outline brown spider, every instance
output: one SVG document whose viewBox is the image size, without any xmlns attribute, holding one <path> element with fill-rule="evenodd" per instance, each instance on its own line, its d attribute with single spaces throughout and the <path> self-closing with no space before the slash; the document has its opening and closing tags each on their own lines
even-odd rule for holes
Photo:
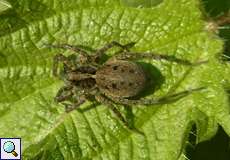
<svg viewBox="0 0 230 160">
<path fill-rule="evenodd" d="M 171 102 L 183 97 L 188 94 L 201 88 L 196 89 L 186 90 L 186 91 L 153 99 L 135 98 L 145 89 L 147 81 L 146 80 L 147 75 L 141 66 L 131 60 L 146 58 L 159 60 L 163 59 L 169 61 L 180 63 L 184 65 L 196 65 L 204 62 L 193 63 L 186 60 L 179 59 L 173 56 L 151 53 L 146 53 L 130 52 L 129 49 L 136 43 L 131 43 L 123 45 L 115 41 L 107 44 L 103 47 L 97 50 L 92 54 L 88 54 L 83 46 L 74 46 L 66 44 L 54 45 L 46 45 L 49 47 L 69 49 L 78 53 L 79 54 L 73 54 L 67 57 L 61 54 L 56 55 L 54 58 L 53 72 L 54 76 L 58 76 L 57 72 L 58 68 L 58 62 L 63 62 L 63 70 L 60 74 L 66 85 L 59 90 L 55 98 L 55 102 L 61 102 L 65 107 L 67 113 L 78 107 L 87 100 L 94 101 L 105 104 L 107 106 L 112 109 L 112 110 L 125 125 L 128 125 L 125 119 L 115 107 L 114 104 L 118 104 L 131 106 L 140 104 L 145 105 L 162 104 Z M 103 56 L 107 50 L 116 46 L 122 49 L 106 61 L 102 62 Z M 62 103 L 67 100 L 70 103 Z"/>
</svg>

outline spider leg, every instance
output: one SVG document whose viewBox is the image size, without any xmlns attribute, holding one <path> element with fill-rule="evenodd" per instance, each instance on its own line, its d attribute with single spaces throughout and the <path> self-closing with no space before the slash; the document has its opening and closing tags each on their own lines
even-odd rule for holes
<svg viewBox="0 0 230 160">
<path fill-rule="evenodd" d="M 51 48 L 56 48 L 67 49 L 71 50 L 75 52 L 78 52 L 81 56 L 82 62 L 88 62 L 90 60 L 91 62 L 95 62 L 102 57 L 102 56 L 105 52 L 111 48 L 115 47 L 116 46 L 121 48 L 121 50 L 116 53 L 120 53 L 124 51 L 129 51 L 129 47 L 130 49 L 135 43 L 133 42 L 123 45 L 115 41 L 113 41 L 107 44 L 103 47 L 95 51 L 93 55 L 87 55 L 89 54 L 85 51 L 86 49 L 86 47 L 81 46 L 83 45 L 79 45 L 61 44 L 55 45 L 51 44 L 47 44 L 44 46 Z M 89 51 L 92 52 L 93 50 Z"/>
<path fill-rule="evenodd" d="M 69 112 L 75 109 L 85 102 L 86 99 L 85 98 L 84 94 L 81 93 L 83 92 L 77 92 L 79 94 L 83 94 L 78 96 L 73 93 L 77 91 L 75 90 L 77 89 L 72 86 L 65 86 L 61 88 L 58 92 L 54 100 L 57 102 L 62 102 L 61 105 L 62 103 L 65 107 L 65 111 L 68 112 Z M 76 100 L 73 101 L 72 98 L 73 96 L 76 97 Z M 62 101 L 69 101 L 69 103 L 66 103 Z"/>
<path fill-rule="evenodd" d="M 114 105 L 111 100 L 110 100 L 106 97 L 100 94 L 97 94 L 95 97 L 98 102 L 103 104 L 107 104 L 105 105 L 108 106 L 118 118 L 125 126 L 129 128 L 128 122 L 127 122 L 120 112 Z"/>
<path fill-rule="evenodd" d="M 79 90 L 79 88 L 74 87 L 73 89 L 73 93 L 76 93 L 72 96 L 73 98 L 70 102 L 72 103 L 70 104 L 66 103 L 62 103 L 65 107 L 65 111 L 68 112 L 70 112 L 76 109 L 77 108 L 87 100 L 91 100 L 89 99 L 92 98 L 93 95 L 97 92 L 96 87 L 90 88 L 92 89 L 84 90 Z"/>
<path fill-rule="evenodd" d="M 69 68 L 73 67 L 71 65 L 71 63 L 68 63 L 69 61 L 67 57 L 62 54 L 58 54 L 54 56 L 53 61 L 53 70 L 52 71 L 54 76 L 58 76 L 57 75 L 58 66 L 59 62 L 62 62 Z"/>
<path fill-rule="evenodd" d="M 172 103 L 182 98 L 183 98 L 192 93 L 198 91 L 205 89 L 206 88 L 202 87 L 200 88 L 199 88 L 187 90 L 170 95 L 167 95 L 165 96 L 152 99 L 145 99 L 133 100 L 122 98 L 113 98 L 113 101 L 119 104 L 128 105 L 128 106 L 133 105 L 150 105 L 165 104 Z"/>
<path fill-rule="evenodd" d="M 78 81 L 91 78 L 96 78 L 95 75 L 86 73 L 81 73 L 77 74 L 73 73 L 69 72 L 71 73 L 67 73 L 67 79 L 70 81 Z"/>
<path fill-rule="evenodd" d="M 54 99 L 56 102 L 61 102 L 69 99 L 73 95 L 72 90 L 72 86 L 65 86 L 60 89 L 59 90 L 56 95 Z"/>
<path fill-rule="evenodd" d="M 135 42 L 133 42 L 123 45 L 118 42 L 114 41 L 113 41 L 109 43 L 104 46 L 96 51 L 93 57 L 95 62 L 96 60 L 101 58 L 104 53 L 108 50 L 114 47 L 118 47 L 122 49 L 116 53 L 119 53 L 125 51 L 129 51 L 129 48 L 133 47 L 135 44 Z"/>
<path fill-rule="evenodd" d="M 65 103 L 61 103 L 65 106 L 65 110 L 67 113 L 72 111 L 76 109 L 77 108 L 86 101 L 86 99 L 84 95 L 83 95 L 79 97 L 76 102 L 75 102 L 71 104 Z"/>
<path fill-rule="evenodd" d="M 76 52 L 80 53 L 82 56 L 86 56 L 87 58 L 88 54 L 84 49 L 81 48 L 84 48 L 80 45 L 76 45 L 64 44 L 52 45 L 54 44 L 46 44 L 46 47 L 53 48 L 57 48 L 66 49 Z"/>
<path fill-rule="evenodd" d="M 145 53 L 137 52 L 131 52 L 127 51 L 129 52 L 123 52 L 114 56 L 116 57 L 114 58 L 118 59 L 122 59 L 126 60 L 127 59 L 131 60 L 146 59 L 147 59 L 164 60 L 178 63 L 184 65 L 191 65 L 189 66 L 194 65 L 192 66 L 196 65 L 198 65 L 208 62 L 206 61 L 201 61 L 193 63 L 187 60 L 181 59 L 176 57 L 172 55 L 156 54 L 158 53 L 150 52 L 143 52 Z"/>
<path fill-rule="evenodd" d="M 124 50 L 128 51 L 130 47 L 131 48 L 135 43 L 133 42 L 123 45 L 118 42 L 114 41 L 113 41 L 109 43 L 104 46 L 96 51 L 96 54 L 104 53 L 105 52 L 111 48 L 116 47 L 114 46 L 121 48 L 124 52 Z"/>
</svg>

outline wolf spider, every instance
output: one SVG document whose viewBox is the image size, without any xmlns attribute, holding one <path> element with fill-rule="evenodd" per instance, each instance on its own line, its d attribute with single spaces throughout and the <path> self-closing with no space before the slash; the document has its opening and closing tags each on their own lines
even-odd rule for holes
<svg viewBox="0 0 230 160">
<path fill-rule="evenodd" d="M 53 76 L 59 76 L 64 80 L 65 84 L 58 92 L 55 98 L 55 102 L 61 102 L 65 107 L 66 112 L 70 112 L 81 105 L 87 100 L 94 101 L 104 104 L 109 107 L 122 122 L 127 126 L 128 126 L 127 122 L 120 112 L 116 108 L 114 104 L 127 105 L 127 106 L 142 105 L 152 105 L 168 103 L 176 100 L 194 91 L 200 90 L 200 88 L 187 90 L 174 94 L 152 99 L 140 98 L 135 99 L 135 97 L 141 93 L 145 89 L 147 81 L 146 78 L 147 74 L 140 65 L 132 61 L 145 58 L 150 59 L 172 61 L 184 65 L 188 65 L 192 66 L 201 64 L 202 62 L 192 63 L 186 60 L 180 59 L 174 56 L 152 53 L 131 52 L 129 49 L 136 43 L 130 43 L 123 45 L 115 41 L 110 42 L 103 47 L 92 52 L 92 54 L 88 54 L 87 50 L 82 46 L 73 46 L 68 44 L 52 45 L 47 45 L 48 47 L 57 48 L 68 49 L 78 53 L 79 54 L 73 54 L 67 57 L 62 54 L 58 54 L 54 56 L 53 71 Z M 106 51 L 114 47 L 117 47 L 121 49 L 105 62 L 101 63 L 102 58 Z M 58 74 L 58 63 L 63 62 L 63 71 Z M 68 101 L 70 103 L 65 103 L 64 101 Z"/>
</svg>

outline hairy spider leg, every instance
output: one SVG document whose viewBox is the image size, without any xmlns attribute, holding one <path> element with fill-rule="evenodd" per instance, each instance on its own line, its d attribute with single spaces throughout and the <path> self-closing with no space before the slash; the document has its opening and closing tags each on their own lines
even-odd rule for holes
<svg viewBox="0 0 230 160">
<path fill-rule="evenodd" d="M 83 50 L 81 45 L 77 45 L 63 44 L 54 45 L 52 44 L 46 44 L 46 47 L 52 48 L 56 48 L 67 49 L 71 50 L 75 52 L 77 52 L 83 56 L 88 57 L 88 54 L 84 49 Z"/>
<path fill-rule="evenodd" d="M 120 47 L 123 51 L 124 50 L 128 51 L 129 49 L 130 48 L 136 44 L 133 42 L 123 45 L 118 42 L 114 41 L 111 42 L 105 45 L 101 48 L 96 51 L 95 53 L 98 54 L 103 53 L 112 48 L 116 46 L 116 47 Z"/>
<path fill-rule="evenodd" d="M 112 97 L 113 101 L 116 103 L 126 105 L 153 105 L 171 103 L 176 101 L 186 96 L 187 96 L 192 93 L 198 91 L 205 89 L 204 87 L 200 87 L 200 88 L 191 89 L 180 92 L 174 94 L 168 95 L 165 96 L 152 99 L 144 99 L 134 100 L 122 98 L 116 98 Z"/>
<path fill-rule="evenodd" d="M 59 76 L 57 74 L 58 66 L 59 62 L 61 62 L 67 66 L 69 68 L 73 67 L 72 66 L 71 63 L 67 63 L 69 62 L 69 59 L 65 56 L 62 54 L 58 54 L 54 56 L 53 61 L 53 71 L 52 71 L 54 76 L 58 77 L 56 76 Z"/>
<path fill-rule="evenodd" d="M 71 104 L 67 103 L 62 103 L 65 107 L 65 111 L 68 112 L 70 112 L 74 110 L 79 107 L 80 107 L 81 104 L 85 103 L 86 100 L 90 100 L 90 97 L 95 95 L 98 92 L 96 87 L 90 88 L 92 89 L 84 90 L 80 90 L 79 88 L 75 87 L 74 87 L 72 91 L 74 93 L 73 96 L 77 99 L 72 98 L 74 99 L 70 100 L 71 102 Z"/>
<path fill-rule="evenodd" d="M 133 42 L 123 45 L 116 41 L 113 41 L 105 45 L 101 48 L 96 50 L 96 52 L 94 54 L 94 61 L 96 61 L 96 59 L 100 59 L 105 52 L 110 49 L 114 47 L 118 47 L 122 49 L 117 53 L 119 53 L 125 51 L 129 51 L 129 48 L 133 47 L 135 44 L 135 42 Z"/>
<path fill-rule="evenodd" d="M 73 95 L 72 88 L 74 87 L 70 86 L 65 86 L 60 89 L 58 91 L 54 99 L 56 102 L 62 102 L 69 99 Z"/>
<path fill-rule="evenodd" d="M 159 54 L 152 52 L 143 52 L 145 53 L 139 52 L 123 52 L 119 54 L 118 54 L 113 57 L 112 58 L 127 60 L 127 59 L 131 60 L 146 59 L 144 58 L 148 59 L 163 60 L 161 59 L 165 60 L 178 63 L 184 65 L 194 66 L 202 64 L 208 62 L 206 61 L 201 61 L 193 63 L 187 60 L 181 59 L 176 57 L 172 55 L 167 55 Z"/>
<path fill-rule="evenodd" d="M 82 96 L 78 97 L 77 101 L 75 101 L 75 102 L 70 104 L 66 103 L 61 103 L 65 106 L 65 110 L 67 113 L 72 111 L 79 107 L 81 106 L 79 105 L 83 105 L 81 104 L 85 103 L 86 99 L 84 95 L 80 95 Z"/>
<path fill-rule="evenodd" d="M 95 98 L 99 103 L 104 104 L 110 108 L 113 112 L 120 120 L 125 126 L 129 128 L 128 122 L 127 122 L 120 112 L 114 105 L 111 100 L 106 97 L 105 96 L 101 94 L 97 94 L 96 96 L 95 94 Z"/>
</svg>

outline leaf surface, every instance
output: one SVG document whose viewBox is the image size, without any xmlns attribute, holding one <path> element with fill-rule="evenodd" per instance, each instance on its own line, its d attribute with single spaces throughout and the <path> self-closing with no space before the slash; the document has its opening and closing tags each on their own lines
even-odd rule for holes
<svg viewBox="0 0 230 160">
<path fill-rule="evenodd" d="M 118 1 L 89 0 L 67 1 L 56 0 L 50 1 L 24 0 L 22 1 L 12 1 L 13 11 L 4 15 L 0 21 L 4 21 L 5 25 L 0 28 L 0 131 L 0 137 L 21 137 L 23 144 L 23 159 L 52 159 L 60 160 L 64 159 L 125 160 L 141 160 L 151 159 L 168 160 L 185 159 L 185 147 L 188 143 L 187 138 L 193 124 L 197 126 L 197 142 L 209 139 L 216 133 L 219 124 L 230 136 L 230 129 L 229 100 L 226 90 L 229 86 L 229 64 L 224 63 L 219 60 L 223 42 L 215 35 L 205 30 L 205 23 L 202 19 L 202 15 L 199 9 L 199 2 L 195 0 L 165 0 L 161 3 L 151 8 L 139 8 L 124 6 Z M 51 73 L 53 56 L 59 52 L 68 55 L 72 52 L 55 49 L 44 48 L 45 43 L 64 43 L 85 45 L 94 48 L 99 48 L 113 40 L 123 43 L 136 42 L 133 51 L 146 52 L 153 52 L 171 55 L 194 62 L 208 59 L 207 63 L 195 67 L 187 66 L 165 61 L 145 60 L 139 61 L 151 64 L 157 68 L 163 77 L 162 83 L 154 93 L 150 94 L 146 98 L 160 97 L 170 93 L 174 93 L 194 88 L 205 87 L 206 89 L 189 95 L 171 104 L 148 106 L 137 106 L 132 108 L 134 118 L 121 107 L 121 112 L 134 122 L 135 127 L 143 132 L 143 135 L 129 130 L 112 114 L 107 106 L 101 104 L 88 110 L 93 104 L 88 102 L 81 106 L 84 112 L 77 110 L 67 114 L 62 105 L 55 104 L 53 99 L 59 88 L 63 86 L 63 82 L 53 77 Z M 14 14 L 19 17 L 17 25 L 12 25 L 10 14 Z M 110 55 L 114 54 L 111 50 Z"/>
<path fill-rule="evenodd" d="M 11 6 L 8 2 L 4 0 L 0 0 L 0 13 L 10 8 L 11 8 Z"/>
</svg>

